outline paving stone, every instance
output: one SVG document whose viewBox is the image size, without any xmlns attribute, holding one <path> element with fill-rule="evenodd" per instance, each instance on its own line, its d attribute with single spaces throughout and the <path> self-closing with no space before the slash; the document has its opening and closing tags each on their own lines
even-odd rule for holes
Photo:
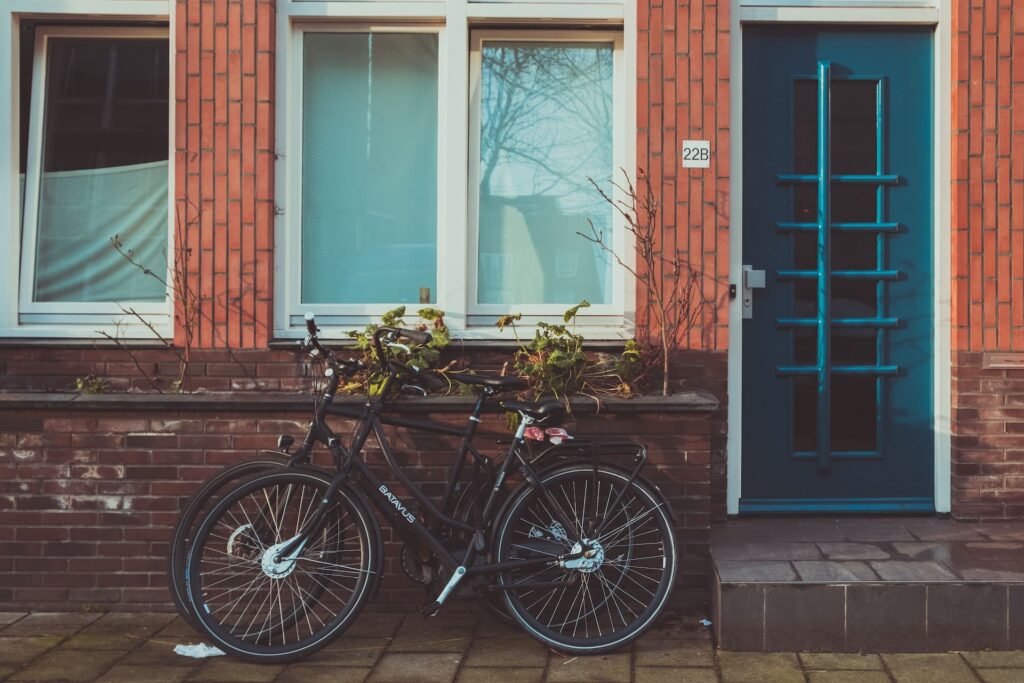
<svg viewBox="0 0 1024 683">
<path fill-rule="evenodd" d="M 156 637 L 161 639 L 191 639 L 191 643 L 202 639 L 203 636 L 184 619 L 180 616 L 175 618 L 162 629 L 155 634 Z M 182 640 L 183 643 L 188 641 Z"/>
<path fill-rule="evenodd" d="M 959 569 L 959 572 L 964 579 L 970 581 L 997 582 L 1007 583 L 1024 581 L 1024 571 L 1017 569 L 1012 569 L 1004 567 L 988 566 L 978 566 Z"/>
<path fill-rule="evenodd" d="M 517 637 L 525 635 L 521 627 L 516 624 L 510 624 L 489 616 L 481 619 L 477 626 L 476 636 L 483 638 L 502 638 Z"/>
<path fill-rule="evenodd" d="M 997 668 L 993 669 L 977 669 L 978 674 L 985 683 L 1019 683 L 1024 680 L 1024 669 L 1015 668 L 1013 669 L 1002 669 Z"/>
<path fill-rule="evenodd" d="M 883 670 L 882 660 L 875 654 L 811 653 L 800 653 L 799 656 L 806 669 L 821 670 Z"/>
<path fill-rule="evenodd" d="M 544 668 L 506 668 L 497 673 L 494 669 L 482 668 L 463 668 L 457 678 L 458 683 L 539 683 L 544 679 Z"/>
<path fill-rule="evenodd" d="M 112 668 L 98 680 L 98 683 L 138 683 L 143 681 L 147 683 L 178 683 L 185 680 L 195 668 L 183 666 L 149 665 L 124 665 L 118 664 Z"/>
<path fill-rule="evenodd" d="M 54 681 L 58 680 L 77 681 L 91 681 L 97 678 L 122 656 L 123 652 L 111 651 L 86 651 L 55 649 L 32 661 L 29 665 L 13 674 L 9 680 Z"/>
<path fill-rule="evenodd" d="M 5 680 L 7 676 L 8 676 L 15 671 L 15 668 L 10 666 L 0 665 L 0 680 Z"/>
<path fill-rule="evenodd" d="M 386 638 L 350 638 L 344 635 L 323 649 L 304 659 L 303 662 L 319 664 L 328 664 L 346 667 L 372 667 L 377 661 L 389 642 Z"/>
<path fill-rule="evenodd" d="M 710 642 L 650 639 L 646 636 L 636 641 L 635 656 L 637 666 L 709 667 L 714 666 L 714 652 Z"/>
<path fill-rule="evenodd" d="M 61 642 L 62 636 L 26 636 L 22 637 L 0 637 L 0 663 L 20 663 L 28 661 L 40 655 Z"/>
<path fill-rule="evenodd" d="M 903 555 L 915 560 L 923 561 L 928 560 L 943 562 L 949 561 L 952 557 L 952 544 L 944 542 L 911 542 L 909 543 L 893 543 L 892 547 L 899 555 Z"/>
<path fill-rule="evenodd" d="M 990 651 L 968 652 L 962 653 L 963 657 L 975 668 L 1024 668 L 1024 651 L 1016 650 L 1012 651 Z"/>
<path fill-rule="evenodd" d="M 861 561 L 794 561 L 793 563 L 801 579 L 806 582 L 832 583 L 860 581 L 877 581 L 878 577 L 872 569 L 865 563 Z"/>
<path fill-rule="evenodd" d="M 462 657 L 454 654 L 389 653 L 384 656 L 373 670 L 368 681 L 374 683 L 449 683 L 454 677 Z"/>
<path fill-rule="evenodd" d="M 355 637 L 393 637 L 405 618 L 405 614 L 385 613 L 362 613 L 345 632 L 344 636 Z"/>
<path fill-rule="evenodd" d="M 83 631 L 69 638 L 61 645 L 62 649 L 109 650 L 116 650 L 127 652 L 139 646 L 145 641 L 145 637 L 133 637 L 127 634 L 111 633 L 91 633 Z"/>
<path fill-rule="evenodd" d="M 840 522 L 839 526 L 848 541 L 855 542 L 879 542 L 902 541 L 913 541 L 914 537 L 907 529 L 902 522 L 892 522 L 888 520 L 870 520 L 866 519 L 847 522 Z"/>
<path fill-rule="evenodd" d="M 634 683 L 717 683 L 719 679 L 714 669 L 704 668 L 649 667 L 637 667 L 634 678 Z"/>
<path fill-rule="evenodd" d="M 957 577 L 940 564 L 930 561 L 913 562 L 899 561 L 874 561 L 870 564 L 883 580 L 889 581 L 912 582 L 921 581 L 926 582 L 949 581 L 955 581 Z"/>
<path fill-rule="evenodd" d="M 27 615 L 27 612 L 0 612 L 0 628 L 5 627 L 11 624 Z"/>
<path fill-rule="evenodd" d="M 567 657 L 563 655 L 552 657 L 549 663 L 547 682 L 552 683 L 625 683 L 630 682 L 631 670 L 630 656 L 628 652 L 580 657 Z"/>
<path fill-rule="evenodd" d="M 100 618 L 101 614 L 97 613 L 40 613 L 31 614 L 17 621 L 4 629 L 3 636 L 65 635 L 71 635 Z"/>
<path fill-rule="evenodd" d="M 746 543 L 748 558 L 752 560 L 814 560 L 821 559 L 821 554 L 816 545 L 808 542 L 762 542 L 760 543 Z"/>
<path fill-rule="evenodd" d="M 889 654 L 883 656 L 887 665 L 899 683 L 975 683 L 976 679 L 961 657 L 957 654 Z"/>
<path fill-rule="evenodd" d="M 467 655 L 466 666 L 473 667 L 544 667 L 547 661 L 547 649 L 539 642 L 524 635 L 518 638 L 510 639 L 476 639 L 472 644 Z"/>
<path fill-rule="evenodd" d="M 257 683 L 273 681 L 285 667 L 279 665 L 261 664 L 251 663 L 225 657 L 219 657 L 208 662 L 189 679 L 195 681 L 212 681 L 218 683 Z"/>
<path fill-rule="evenodd" d="M 783 561 L 722 561 L 714 563 L 722 582 L 748 582 L 789 581 L 795 579 L 796 575 L 790 563 Z"/>
<path fill-rule="evenodd" d="M 775 683 L 803 683 L 804 679 L 796 654 L 784 653 L 719 652 L 719 658 L 723 683 L 764 683 L 768 681 Z"/>
<path fill-rule="evenodd" d="M 472 633 L 460 633 L 447 630 L 436 631 L 430 630 L 424 630 L 420 634 L 396 637 L 389 643 L 388 650 L 398 652 L 453 653 L 463 653 L 468 647 L 472 639 Z"/>
<path fill-rule="evenodd" d="M 158 640 L 150 640 L 128 653 L 120 663 L 125 664 L 158 664 L 167 663 L 196 666 L 201 664 L 200 660 L 184 657 L 174 653 L 173 649 L 177 642 Z M 180 644 L 193 644 L 201 641 L 201 639 L 181 639 Z"/>
<path fill-rule="evenodd" d="M 142 636 L 149 636 L 162 630 L 172 622 L 176 620 L 176 615 L 168 613 L 108 613 L 85 628 L 82 632 L 89 633 L 121 633 Z M 184 620 L 180 621 L 185 624 Z"/>
<path fill-rule="evenodd" d="M 333 666 L 329 666 L 306 664 L 295 664 L 287 667 L 276 680 L 276 683 L 362 683 L 369 674 L 370 668 L 337 668 Z"/>
<path fill-rule="evenodd" d="M 468 638 L 473 636 L 479 616 L 475 614 L 448 614 L 442 613 L 430 619 L 425 619 L 420 615 L 416 614 L 408 616 L 394 635 L 395 644 L 404 641 L 417 641 Z"/>
<path fill-rule="evenodd" d="M 888 560 L 891 554 L 877 545 L 864 543 L 818 543 L 818 548 L 829 560 Z"/>
<path fill-rule="evenodd" d="M 883 671 L 815 671 L 808 674 L 809 683 L 889 683 L 889 676 Z"/>
</svg>

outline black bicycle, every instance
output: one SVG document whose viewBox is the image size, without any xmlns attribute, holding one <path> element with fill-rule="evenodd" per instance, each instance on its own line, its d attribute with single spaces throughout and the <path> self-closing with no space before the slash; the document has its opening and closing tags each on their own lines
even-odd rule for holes
<svg viewBox="0 0 1024 683">
<path fill-rule="evenodd" d="M 403 569 L 409 563 L 435 591 L 423 614 L 433 614 L 461 587 L 471 585 L 501 599 L 507 612 L 530 634 L 547 645 L 571 654 L 601 654 L 630 642 L 653 624 L 666 605 L 677 571 L 677 551 L 670 510 L 662 494 L 639 474 L 647 455 L 638 445 L 627 467 L 607 461 L 607 445 L 583 441 L 544 450 L 540 458 L 527 447 L 528 438 L 542 440 L 566 418 L 561 402 L 502 401 L 502 407 L 519 415 L 519 425 L 503 458 L 492 459 L 478 453 L 471 443 L 485 398 L 518 386 L 518 379 L 462 375 L 458 379 L 482 388 L 464 436 L 438 508 L 406 474 L 390 448 L 383 424 L 450 430 L 454 429 L 381 415 L 390 397 L 406 384 L 431 385 L 439 380 L 416 368 L 389 360 L 383 342 L 400 347 L 399 338 L 426 344 L 431 337 L 425 332 L 382 327 L 373 337 L 382 382 L 376 395 L 368 396 L 347 449 L 325 421 L 341 378 L 354 372 L 354 362 L 341 359 L 320 344 L 313 316 L 307 316 L 308 335 L 303 346 L 326 364 L 327 388 L 317 403 L 313 421 L 289 468 L 272 467 L 222 489 L 215 504 L 204 513 L 189 546 L 184 587 L 198 625 L 225 651 L 252 661 L 283 662 L 306 656 L 329 643 L 349 626 L 377 587 L 383 568 L 383 535 L 370 505 L 377 508 L 413 552 L 403 552 Z M 371 434 L 403 492 L 380 480 L 360 456 Z M 315 443 L 324 444 L 332 455 L 333 473 L 305 464 Z M 463 465 L 471 457 L 474 475 L 468 487 L 459 488 Z"/>
</svg>

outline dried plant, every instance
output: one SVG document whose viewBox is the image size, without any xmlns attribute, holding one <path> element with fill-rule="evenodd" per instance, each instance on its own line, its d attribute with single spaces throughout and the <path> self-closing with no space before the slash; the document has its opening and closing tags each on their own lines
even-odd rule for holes
<svg viewBox="0 0 1024 683">
<path fill-rule="evenodd" d="M 577 233 L 603 250 L 636 279 L 647 299 L 646 329 L 638 330 L 638 337 L 643 345 L 651 345 L 660 365 L 662 395 L 669 395 L 670 364 L 674 353 L 689 343 L 691 332 L 700 322 L 705 307 L 714 303 L 713 299 L 706 298 L 704 292 L 705 275 L 674 254 L 666 254 L 659 241 L 661 231 L 660 206 L 645 170 L 639 169 L 635 186 L 623 168 L 624 183 L 611 182 L 624 198 L 616 199 L 591 178 L 587 178 L 593 187 L 624 221 L 624 227 L 632 238 L 636 257 L 635 264 L 626 261 L 608 242 L 608 237 L 589 220 L 590 234 Z"/>
</svg>

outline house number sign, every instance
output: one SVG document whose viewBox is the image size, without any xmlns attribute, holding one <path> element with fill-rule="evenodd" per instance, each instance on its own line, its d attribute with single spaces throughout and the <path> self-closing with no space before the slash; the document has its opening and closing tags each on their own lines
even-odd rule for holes
<svg viewBox="0 0 1024 683">
<path fill-rule="evenodd" d="M 710 141 L 706 140 L 684 140 L 682 144 L 682 168 L 710 168 Z"/>
</svg>

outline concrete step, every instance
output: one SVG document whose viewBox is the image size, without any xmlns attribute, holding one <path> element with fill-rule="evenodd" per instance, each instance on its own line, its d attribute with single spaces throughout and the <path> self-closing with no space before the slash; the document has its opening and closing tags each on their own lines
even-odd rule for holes
<svg viewBox="0 0 1024 683">
<path fill-rule="evenodd" d="M 736 520 L 712 529 L 711 553 L 713 564 L 712 606 L 716 646 L 724 650 L 767 651 L 900 652 L 944 652 L 953 650 L 1024 649 L 1024 524 L 963 524 L 947 519 L 923 518 L 761 518 Z"/>
</svg>

